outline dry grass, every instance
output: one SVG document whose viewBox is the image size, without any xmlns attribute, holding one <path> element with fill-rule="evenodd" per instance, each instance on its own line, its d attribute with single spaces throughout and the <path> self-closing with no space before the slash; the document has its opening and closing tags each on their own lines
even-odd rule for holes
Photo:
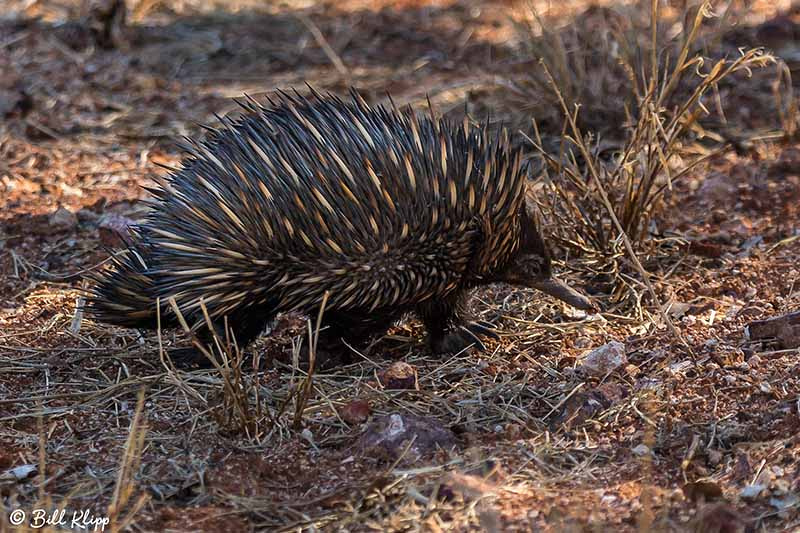
<svg viewBox="0 0 800 533">
<path fill-rule="evenodd" d="M 624 233 L 636 244 L 644 239 L 664 193 L 672 189 L 674 183 L 716 152 L 698 154 L 694 142 L 699 119 L 709 114 L 708 96 L 713 95 L 722 81 L 739 72 L 748 72 L 775 62 L 775 58 L 759 49 L 742 50 L 739 58 L 719 60 L 706 68 L 702 55 L 692 54 L 702 22 L 711 15 L 711 5 L 706 1 L 688 20 L 692 22 L 675 38 L 682 43 L 676 55 L 671 45 L 661 45 L 657 39 L 658 1 L 651 4 L 652 39 L 648 56 L 642 48 L 618 58 L 620 67 L 630 74 L 628 87 L 632 101 L 626 106 L 628 123 L 623 122 L 624 140 L 619 150 L 608 157 L 596 141 L 599 132 L 581 129 L 578 119 L 592 109 L 584 109 L 581 101 L 570 98 L 571 87 L 553 76 L 550 71 L 563 72 L 571 68 L 565 63 L 549 64 L 548 58 L 542 57 L 543 69 L 551 92 L 556 95 L 558 106 L 567 118 L 561 139 L 560 157 L 552 157 L 544 147 L 539 128 L 535 125 L 536 139 L 529 141 L 545 160 L 546 182 L 551 186 L 544 200 L 546 213 L 554 228 L 565 227 L 567 232 L 556 232 L 561 241 L 575 252 L 590 251 L 606 256 L 613 255 L 620 243 L 620 234 Z M 621 227 L 614 227 L 602 198 L 605 189 Z M 675 96 L 680 86 L 683 99 Z M 673 64 L 670 52 L 677 56 Z"/>
<path fill-rule="evenodd" d="M 553 95 L 544 99 L 540 111 L 521 109 L 532 113 L 533 133 L 526 138 L 543 162 L 539 200 L 549 231 L 560 246 L 568 263 L 583 257 L 595 272 L 611 281 L 612 302 L 624 302 L 622 309 L 641 305 L 639 291 L 624 279 L 634 271 L 640 276 L 653 304 L 659 302 L 634 252 L 655 232 L 654 221 L 673 186 L 700 165 L 723 150 L 721 146 L 706 148 L 698 141 L 703 138 L 722 139 L 700 124 L 715 111 L 720 85 L 777 61 L 761 49 L 740 49 L 738 56 L 711 61 L 699 52 L 718 40 L 724 23 L 712 24 L 712 30 L 703 29 L 713 13 L 709 1 L 686 13 L 672 38 L 666 39 L 666 24 L 658 13 L 659 3 L 653 0 L 649 7 L 649 28 L 638 18 L 644 10 L 589 9 L 567 32 L 550 30 L 536 13 L 531 17 L 540 24 L 541 35 L 530 39 L 530 52 L 540 59 L 538 67 L 518 78 L 522 94 Z M 624 245 L 632 268 L 622 261 Z M 589 32 L 591 25 L 604 28 L 602 32 Z M 554 114 L 561 116 L 559 124 L 555 122 Z"/>
<path fill-rule="evenodd" d="M 657 105 L 664 114 L 676 112 L 695 93 L 705 66 L 736 57 L 747 47 L 742 43 L 730 44 L 726 38 L 733 35 L 744 10 L 736 0 L 722 4 L 705 1 L 692 4 L 682 12 L 647 0 L 610 6 L 593 6 L 564 24 L 558 19 L 543 16 L 531 1 L 524 17 L 515 25 L 522 47 L 513 76 L 501 81 L 502 90 L 494 104 L 506 113 L 508 122 L 527 133 L 531 131 L 531 118 L 537 122 L 549 152 L 559 154 L 565 119 L 551 77 L 567 104 L 581 106 L 581 113 L 575 118 L 581 131 L 593 136 L 601 152 L 619 150 L 645 111 L 644 104 Z M 729 130 L 739 128 L 751 134 L 747 125 L 740 122 L 728 124 L 723 97 L 749 92 L 759 86 L 749 86 L 747 79 L 751 72 L 746 75 L 720 77 L 704 90 L 702 99 L 706 107 L 691 126 L 695 137 L 712 143 L 729 141 Z M 791 81 L 783 79 L 780 98 L 790 106 Z M 789 74 L 787 68 L 768 72 L 773 79 Z M 653 80 L 656 86 L 657 100 L 649 100 L 648 95 L 653 92 Z M 763 104 L 771 108 L 776 102 L 767 99 Z M 769 109 L 769 115 L 778 120 L 779 114 Z"/>
<path fill-rule="evenodd" d="M 147 428 L 144 407 L 146 395 L 146 388 L 140 388 L 128 433 L 122 448 L 122 456 L 117 468 L 108 506 L 105 510 L 98 511 L 80 502 L 80 494 L 85 488 L 79 484 L 75 486 L 65 495 L 55 498 L 50 493 L 48 485 L 55 481 L 55 476 L 49 476 L 47 449 L 52 446 L 48 439 L 41 401 L 37 402 L 38 452 L 38 474 L 37 479 L 38 495 L 34 501 L 22 505 L 12 499 L 6 506 L 8 510 L 24 510 L 27 514 L 27 519 L 21 523 L 8 523 L 12 515 L 4 511 L 0 517 L 0 530 L 27 533 L 36 531 L 55 533 L 65 528 L 94 530 L 115 533 L 128 531 L 149 499 L 147 494 L 138 489 L 137 483 L 147 438 Z"/>
<path fill-rule="evenodd" d="M 275 396 L 259 382 L 258 372 L 263 368 L 261 354 L 257 351 L 254 357 L 246 358 L 243 349 L 237 344 L 233 329 L 228 325 L 227 316 L 223 320 L 225 339 L 221 338 L 209 315 L 204 302 L 200 303 L 205 325 L 211 333 L 211 344 L 204 344 L 188 324 L 173 298 L 169 299 L 169 304 L 194 348 L 211 363 L 222 386 L 217 403 L 208 401 L 188 384 L 182 377 L 185 373 L 178 369 L 165 351 L 160 326 L 160 313 L 158 313 L 158 339 L 160 359 L 169 379 L 186 394 L 204 403 L 216 420 L 221 428 L 233 435 L 239 435 L 258 445 L 276 430 L 276 424 L 283 424 L 283 416 L 290 403 L 294 400 L 294 412 L 291 424 L 279 430 L 285 432 L 302 430 L 303 418 L 308 403 L 314 392 L 314 378 L 318 338 L 328 297 L 326 292 L 315 325 L 307 319 L 307 347 L 305 359 L 301 360 L 303 335 L 292 338 L 292 369 L 289 388 L 285 397 L 275 405 L 269 405 L 269 399 Z M 250 363 L 249 370 L 244 363 Z M 262 396 L 267 395 L 267 402 Z"/>
<path fill-rule="evenodd" d="M 221 338 L 209 315 L 204 302 L 200 303 L 205 323 L 212 336 L 211 345 L 206 345 L 200 340 L 186 321 L 173 297 L 169 299 L 169 304 L 179 321 L 185 334 L 189 336 L 193 347 L 210 362 L 222 384 L 220 405 L 208 405 L 222 428 L 246 435 L 247 438 L 259 442 L 265 431 L 269 429 L 269 425 L 264 426 L 265 415 L 259 395 L 258 383 L 249 376 L 246 368 L 243 368 L 245 357 L 234 336 L 225 316 L 223 323 L 225 339 Z M 194 396 L 202 398 L 181 379 L 179 372 L 164 350 L 158 313 L 159 351 L 162 364 L 176 383 Z M 258 369 L 259 359 L 254 358 L 253 367 Z"/>
<path fill-rule="evenodd" d="M 148 500 L 148 495 L 144 493 L 137 494 L 136 479 L 139 474 L 146 442 L 147 427 L 144 414 L 145 390 L 143 387 L 138 394 L 136 405 L 129 431 L 124 447 L 122 459 L 118 468 L 116 481 L 106 516 L 108 520 L 109 530 L 113 533 L 126 530 L 133 524 L 137 516 Z"/>
<path fill-rule="evenodd" d="M 794 93 L 791 71 L 787 64 L 782 60 L 778 60 L 778 75 L 773 87 L 773 92 L 780 121 L 781 129 L 787 139 L 796 139 L 800 128 L 800 113 L 798 110 L 798 103 Z"/>
</svg>

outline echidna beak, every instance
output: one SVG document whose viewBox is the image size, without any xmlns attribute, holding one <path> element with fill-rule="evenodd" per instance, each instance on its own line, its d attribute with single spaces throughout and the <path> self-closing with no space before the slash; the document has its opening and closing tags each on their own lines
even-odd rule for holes
<svg viewBox="0 0 800 533">
<path fill-rule="evenodd" d="M 551 277 L 545 280 L 532 283 L 531 286 L 547 294 L 557 298 L 578 309 L 589 311 L 596 311 L 598 306 L 590 299 L 569 286 L 559 279 Z"/>
</svg>

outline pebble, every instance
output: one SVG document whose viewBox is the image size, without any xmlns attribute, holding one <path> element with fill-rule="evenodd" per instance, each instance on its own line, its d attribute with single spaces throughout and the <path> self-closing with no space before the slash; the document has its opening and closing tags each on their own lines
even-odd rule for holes
<svg viewBox="0 0 800 533">
<path fill-rule="evenodd" d="M 640 457 L 642 457 L 651 453 L 650 449 L 647 445 L 643 444 L 639 444 L 631 450 L 636 455 Z"/>
<path fill-rule="evenodd" d="M 392 461 L 402 458 L 405 462 L 413 463 L 428 455 L 440 449 L 447 450 L 453 448 L 456 444 L 455 434 L 448 428 L 444 427 L 440 421 L 431 417 L 425 417 L 404 413 L 394 413 L 378 417 L 367 426 L 356 444 L 356 448 L 363 454 L 377 458 Z"/>
<path fill-rule="evenodd" d="M 399 361 L 393 363 L 386 369 L 378 373 L 379 381 L 384 388 L 392 390 L 401 390 L 408 389 L 419 390 L 418 377 L 416 368 L 409 364 L 404 362 Z"/>
<path fill-rule="evenodd" d="M 628 363 L 625 351 L 625 345 L 617 341 L 613 341 L 588 352 L 581 356 L 579 364 L 579 369 L 587 375 L 602 376 L 609 374 L 621 366 Z"/>
<path fill-rule="evenodd" d="M 759 497 L 766 488 L 764 485 L 758 484 L 753 485 L 748 485 L 744 487 L 740 493 L 740 498 L 748 500 L 753 500 Z"/>
<path fill-rule="evenodd" d="M 353 425 L 363 423 L 368 419 L 371 412 L 371 408 L 369 402 L 365 400 L 354 400 L 341 407 L 338 412 L 342 419 L 349 424 Z"/>
<path fill-rule="evenodd" d="M 63 207 L 59 207 L 56 211 L 51 214 L 49 218 L 49 225 L 51 230 L 55 232 L 62 231 L 67 231 L 76 227 L 78 223 L 78 218 L 73 212 Z"/>
<path fill-rule="evenodd" d="M 573 342 L 573 346 L 578 349 L 588 349 L 591 344 L 591 338 L 584 336 L 576 338 Z"/>
</svg>

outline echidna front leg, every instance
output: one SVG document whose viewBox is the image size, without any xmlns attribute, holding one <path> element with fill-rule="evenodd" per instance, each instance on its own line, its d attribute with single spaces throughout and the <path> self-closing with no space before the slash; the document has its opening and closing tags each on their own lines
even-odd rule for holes
<svg viewBox="0 0 800 533">
<path fill-rule="evenodd" d="M 435 354 L 458 353 L 473 345 L 480 350 L 486 349 L 479 336 L 499 337 L 490 324 L 483 322 L 469 320 L 466 310 L 466 301 L 468 293 L 464 291 L 458 291 L 443 299 L 428 301 L 417 306 L 417 313 L 427 329 L 429 346 Z"/>
</svg>

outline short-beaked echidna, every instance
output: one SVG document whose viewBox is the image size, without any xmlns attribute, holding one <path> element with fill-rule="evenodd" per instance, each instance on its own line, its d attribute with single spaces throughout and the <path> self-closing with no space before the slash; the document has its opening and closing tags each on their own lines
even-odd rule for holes
<svg viewBox="0 0 800 533">
<path fill-rule="evenodd" d="M 182 314 L 203 338 L 209 335 L 201 301 L 216 329 L 226 317 L 240 347 L 252 341 L 278 313 L 293 310 L 316 315 L 327 292 L 321 337 L 357 343 L 384 332 L 404 314 L 414 311 L 426 326 L 433 352 L 456 352 L 480 340 L 476 335 L 488 333 L 484 325 L 467 320 L 462 306 L 470 288 L 499 281 L 537 288 L 580 308 L 592 308 L 590 301 L 551 276 L 550 256 L 525 202 L 526 181 L 520 151 L 511 147 L 506 133 L 491 137 L 484 128 L 418 115 L 411 111 L 368 105 L 354 90 L 349 101 L 312 92 L 310 97 L 283 95 L 263 106 L 249 99 L 242 104 L 247 113 L 235 120 L 221 119 L 224 127 L 213 131 L 207 141 L 191 144 L 182 165 L 152 188 L 151 212 L 133 234 L 135 244 L 115 257 L 110 268 L 97 275 L 87 307 L 90 316 L 102 322 L 137 328 L 156 328 L 156 300 L 161 302 L 160 317 L 162 327 L 179 325 L 168 300 L 173 297 Z"/>
</svg>

